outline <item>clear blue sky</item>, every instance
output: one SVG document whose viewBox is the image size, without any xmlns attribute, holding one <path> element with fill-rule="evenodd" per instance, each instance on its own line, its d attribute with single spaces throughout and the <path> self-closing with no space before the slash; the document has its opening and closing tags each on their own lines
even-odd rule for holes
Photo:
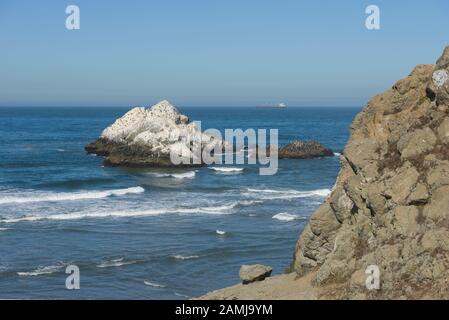
<svg viewBox="0 0 449 320">
<path fill-rule="evenodd" d="M 398 79 L 407 75 L 417 63 L 433 63 L 449 42 L 449 2 L 445 0 L 411 1 L 399 0 L 342 1 L 328 0 L 170 0 L 124 1 L 89 0 L 49 1 L 0 0 L 0 106 L 119 106 L 148 105 L 165 98 L 180 106 L 250 106 L 274 102 L 284 102 L 291 106 L 362 106 L 373 95 L 388 88 Z M 370 31 L 365 28 L 365 7 L 370 4 L 377 4 L 381 10 L 381 31 Z M 81 12 L 81 30 L 69 31 L 65 29 L 65 7 L 71 4 L 79 5 Z"/>
</svg>

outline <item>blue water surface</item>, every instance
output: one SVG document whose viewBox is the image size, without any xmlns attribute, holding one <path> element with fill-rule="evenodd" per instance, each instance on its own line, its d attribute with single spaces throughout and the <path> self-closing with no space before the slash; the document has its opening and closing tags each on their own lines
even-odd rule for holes
<svg viewBox="0 0 449 320">
<path fill-rule="evenodd" d="M 176 170 L 113 168 L 102 166 L 102 158 L 88 155 L 83 151 L 84 145 L 98 137 L 104 128 L 126 112 L 128 108 L 0 108 L 0 298 L 141 299 L 181 299 L 197 296 L 212 290 L 237 283 L 239 267 L 243 264 L 263 263 L 272 266 L 275 274 L 283 273 L 289 266 L 297 239 L 313 211 L 322 203 L 334 182 L 339 170 L 339 156 L 309 160 L 280 160 L 277 175 L 261 177 L 257 166 L 235 165 L 231 167 L 241 171 L 223 172 L 207 168 Z M 296 108 L 278 109 L 185 107 L 179 109 L 193 120 L 201 120 L 203 129 L 248 128 L 279 129 L 279 143 L 285 144 L 294 139 L 314 139 L 340 153 L 348 139 L 350 123 L 360 108 Z M 81 289 L 70 291 L 65 288 L 65 267 L 72 264 L 77 265 L 81 273 Z"/>
</svg>

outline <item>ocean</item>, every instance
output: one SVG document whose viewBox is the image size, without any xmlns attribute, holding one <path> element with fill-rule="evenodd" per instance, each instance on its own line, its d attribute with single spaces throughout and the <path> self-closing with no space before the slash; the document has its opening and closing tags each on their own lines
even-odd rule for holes
<svg viewBox="0 0 449 320">
<path fill-rule="evenodd" d="M 87 155 L 83 149 L 86 144 L 96 139 L 104 128 L 126 112 L 129 108 L 24 108 L 3 108 L 0 115 L 0 298 L 63 299 L 182 299 L 198 296 L 213 290 L 238 283 L 240 265 L 260 263 L 272 266 L 275 274 L 282 274 L 289 267 L 298 237 L 313 212 L 323 201 L 335 182 L 339 169 L 339 156 L 348 139 L 350 123 L 361 108 L 294 108 L 280 109 L 186 107 L 178 109 L 193 120 L 202 120 L 202 129 L 249 128 L 279 129 L 279 143 L 285 144 L 294 139 L 315 139 L 336 152 L 337 156 L 306 160 L 280 160 L 277 175 L 261 176 L 256 165 L 236 165 L 224 170 L 218 166 L 179 170 L 112 168 L 103 166 L 101 157 Z M 76 264 L 80 270 L 80 290 L 67 290 L 65 267 Z"/>
</svg>

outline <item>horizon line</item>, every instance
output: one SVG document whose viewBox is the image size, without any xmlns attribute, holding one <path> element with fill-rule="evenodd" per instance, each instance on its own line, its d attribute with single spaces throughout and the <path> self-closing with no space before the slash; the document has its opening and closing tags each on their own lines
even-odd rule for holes
<svg viewBox="0 0 449 320">
<path fill-rule="evenodd" d="M 274 110 L 278 109 L 283 110 L 291 108 L 361 108 L 364 106 L 348 105 L 324 105 L 316 106 L 310 105 L 288 106 L 285 108 L 270 107 L 266 108 L 260 108 L 256 105 L 244 105 L 240 106 L 234 105 L 229 106 L 223 105 L 222 106 L 218 105 L 213 106 L 201 105 L 175 105 L 173 106 L 184 108 L 257 108 L 261 110 Z M 141 105 L 133 105 L 129 106 L 119 105 L 112 105 L 108 106 L 104 105 L 94 105 L 90 106 L 84 105 L 79 106 L 73 105 L 66 105 L 58 106 L 52 105 L 48 106 L 42 105 L 38 106 L 20 105 L 16 106 L 0 105 L 0 108 L 128 108 L 143 107 L 147 108 L 152 106 L 148 105 L 147 106 Z"/>
</svg>

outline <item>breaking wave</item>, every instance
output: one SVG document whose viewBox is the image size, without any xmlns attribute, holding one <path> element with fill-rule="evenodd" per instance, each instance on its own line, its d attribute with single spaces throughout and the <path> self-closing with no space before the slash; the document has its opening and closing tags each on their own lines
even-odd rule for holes
<svg viewBox="0 0 449 320">
<path fill-rule="evenodd" d="M 256 189 L 248 188 L 246 194 L 244 191 L 243 195 L 248 196 L 252 196 L 261 199 L 267 200 L 288 199 L 302 198 L 317 197 L 325 197 L 329 195 L 331 191 L 330 189 L 321 189 L 309 191 L 285 190 L 261 189 Z"/>
<path fill-rule="evenodd" d="M 111 260 L 109 261 L 105 261 L 96 266 L 99 268 L 102 268 L 117 267 L 133 264 L 137 263 L 137 261 L 124 261 L 124 258 L 120 258 L 118 259 Z"/>
<path fill-rule="evenodd" d="M 196 176 L 196 172 L 194 171 L 188 171 L 190 172 L 180 173 L 151 173 L 149 174 L 159 178 L 166 178 L 166 177 L 178 179 L 192 179 Z"/>
<path fill-rule="evenodd" d="M 234 208 L 245 202 L 243 200 L 242 203 L 237 202 L 227 205 L 221 205 L 205 207 L 184 208 L 180 207 L 176 208 L 166 208 L 156 209 L 124 211 L 110 211 L 88 212 L 76 212 L 63 214 L 41 215 L 32 215 L 13 218 L 14 217 L 0 219 L 0 223 L 7 223 L 30 222 L 44 220 L 57 220 L 61 221 L 68 220 L 75 220 L 91 218 L 91 219 L 110 218 L 125 218 L 134 217 L 155 216 L 165 214 L 231 214 Z M 247 201 L 247 203 L 251 203 L 251 201 Z"/>
<path fill-rule="evenodd" d="M 64 265 L 62 264 L 57 264 L 59 265 L 55 265 L 40 267 L 32 271 L 28 272 L 17 272 L 17 275 L 20 276 L 36 276 L 54 274 L 52 273 L 60 272 L 64 267 Z"/>
<path fill-rule="evenodd" d="M 77 200 L 99 199 L 108 197 L 113 196 L 122 196 L 128 194 L 133 194 L 142 193 L 146 190 L 140 186 L 138 187 L 133 187 L 124 189 L 120 189 L 100 191 L 87 191 L 68 193 L 25 193 L 24 196 L 4 196 L 0 197 L 0 204 L 19 203 L 44 202 L 72 201 Z"/>
<path fill-rule="evenodd" d="M 210 169 L 219 173 L 239 173 L 243 172 L 244 168 L 228 167 L 211 167 L 208 169 Z"/>
<path fill-rule="evenodd" d="M 302 217 L 297 215 L 286 213 L 278 213 L 271 218 L 276 219 L 278 220 L 287 222 L 296 220 L 301 219 L 302 219 Z"/>
<path fill-rule="evenodd" d="M 153 282 L 149 282 L 151 281 L 144 280 L 144 284 L 148 286 L 150 286 L 156 288 L 164 288 L 167 286 Z"/>
<path fill-rule="evenodd" d="M 184 255 L 175 255 L 171 257 L 177 260 L 188 260 L 200 258 L 199 257 L 198 255 L 182 256 Z"/>
</svg>

